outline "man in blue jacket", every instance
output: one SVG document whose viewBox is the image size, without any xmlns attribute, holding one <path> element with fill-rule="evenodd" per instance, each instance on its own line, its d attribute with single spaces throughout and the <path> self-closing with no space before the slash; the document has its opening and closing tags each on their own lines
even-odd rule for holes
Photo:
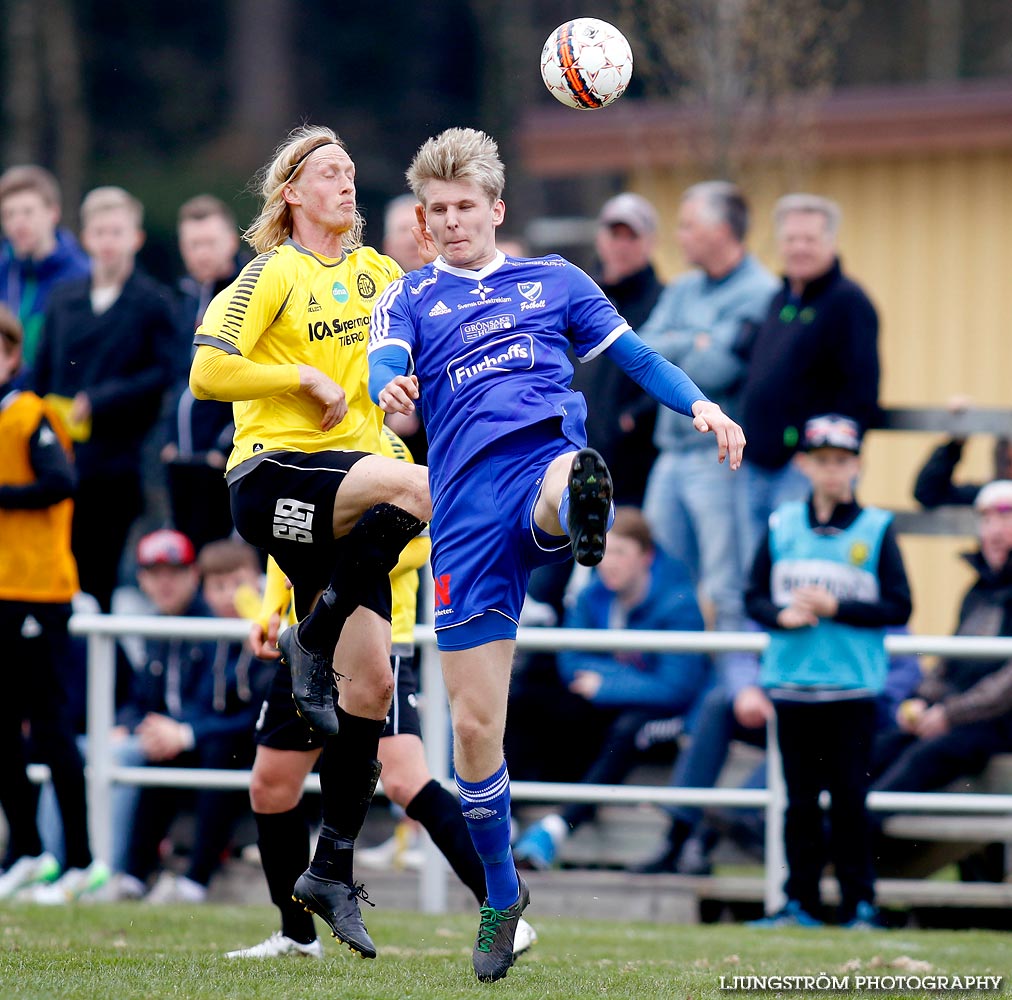
<svg viewBox="0 0 1012 1000">
<path fill-rule="evenodd" d="M 61 209 L 61 192 L 55 177 L 47 170 L 34 164 L 10 167 L 0 177 L 0 294 L 0 303 L 6 304 L 18 318 L 24 330 L 23 361 L 28 368 L 33 364 L 46 306 L 53 288 L 64 281 L 86 277 L 89 272 L 89 260 L 69 230 L 59 227 Z"/>
<path fill-rule="evenodd" d="M 144 667 L 134 673 L 130 702 L 119 710 L 116 723 L 138 739 L 144 760 L 150 766 L 241 768 L 252 764 L 252 734 L 262 695 L 262 684 L 251 677 L 250 655 L 238 644 L 212 640 L 160 639 L 147 641 Z M 212 618 L 213 612 L 200 591 L 200 575 L 192 544 L 183 533 L 163 528 L 143 537 L 137 546 L 138 583 L 161 615 Z M 247 802 L 244 793 L 204 788 L 197 793 L 195 842 L 185 877 L 161 877 L 146 898 L 152 902 L 201 902 L 226 850 L 234 821 Z M 139 898 L 146 890 L 145 881 L 160 867 L 159 846 L 181 806 L 181 789 L 152 787 L 142 789 L 134 815 L 125 873 L 117 875 L 106 899 Z"/>
<path fill-rule="evenodd" d="M 561 679 L 570 692 L 585 699 L 602 714 L 604 736 L 595 759 L 581 780 L 591 784 L 615 784 L 624 780 L 641 754 L 639 735 L 650 722 L 688 716 L 711 683 L 709 658 L 700 653 L 588 652 L 567 651 L 559 654 L 558 667 Z M 702 616 L 685 570 L 655 547 L 647 522 L 636 508 L 618 508 L 602 562 L 567 617 L 564 625 L 575 628 L 661 630 L 701 630 Z M 547 816 L 526 831 L 513 850 L 518 866 L 540 869 L 550 867 L 567 835 L 595 815 L 594 803 L 574 803 L 563 812 Z"/>
</svg>

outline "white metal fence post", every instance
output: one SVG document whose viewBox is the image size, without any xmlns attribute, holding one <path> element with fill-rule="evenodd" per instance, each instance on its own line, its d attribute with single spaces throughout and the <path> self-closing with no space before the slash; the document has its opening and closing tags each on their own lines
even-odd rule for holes
<svg viewBox="0 0 1012 1000">
<path fill-rule="evenodd" d="M 87 798 L 91 844 L 94 856 L 111 862 L 113 837 L 111 808 L 112 796 L 110 733 L 114 723 L 115 685 L 115 639 L 110 636 L 90 634 L 87 641 L 87 689 L 86 706 L 87 734 L 86 753 L 87 775 Z"/>
<path fill-rule="evenodd" d="M 427 764 L 434 779 L 445 786 L 450 782 L 449 715 L 439 656 L 431 627 L 418 626 L 416 640 L 422 649 L 422 669 L 421 686 L 423 701 L 422 728 Z M 419 907 L 422 912 L 443 913 L 447 911 L 449 868 L 443 856 L 430 838 L 426 837 L 423 850 L 423 864 L 419 886 Z"/>
<path fill-rule="evenodd" d="M 784 812 L 786 805 L 786 790 L 783 777 L 781 757 L 777 737 L 776 716 L 772 715 L 767 724 L 766 774 L 769 796 L 765 810 L 764 878 L 765 882 L 764 898 L 766 913 L 773 914 L 780 910 L 784 904 L 783 882 L 786 870 L 784 831 Z"/>
</svg>

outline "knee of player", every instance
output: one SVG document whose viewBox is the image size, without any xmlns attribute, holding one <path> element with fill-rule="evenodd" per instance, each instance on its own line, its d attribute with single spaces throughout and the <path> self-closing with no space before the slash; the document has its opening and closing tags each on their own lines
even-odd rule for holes
<svg viewBox="0 0 1012 1000">
<path fill-rule="evenodd" d="M 482 746 L 493 734 L 492 718 L 483 713 L 472 711 L 462 711 L 454 714 L 453 724 L 455 739 L 466 748 L 477 748 Z"/>
<path fill-rule="evenodd" d="M 410 775 L 399 770 L 385 767 L 382 776 L 383 792 L 392 803 L 403 808 L 409 805 L 413 799 L 423 787 Z"/>
<path fill-rule="evenodd" d="M 403 467 L 403 475 L 399 483 L 398 498 L 392 501 L 420 520 L 427 521 L 431 519 L 432 511 L 428 480 L 428 471 L 425 466 L 408 465 Z"/>
<path fill-rule="evenodd" d="M 285 812 L 296 807 L 301 798 L 303 779 L 301 773 L 286 773 L 277 769 L 268 772 L 254 768 L 250 783 L 250 800 L 253 811 L 259 813 L 274 813 Z"/>
</svg>

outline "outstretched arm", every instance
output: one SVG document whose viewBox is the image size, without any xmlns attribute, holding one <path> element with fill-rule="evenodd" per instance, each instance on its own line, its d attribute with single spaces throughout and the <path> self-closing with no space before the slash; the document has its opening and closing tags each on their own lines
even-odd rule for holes
<svg viewBox="0 0 1012 1000">
<path fill-rule="evenodd" d="M 694 428 L 701 433 L 714 432 L 718 445 L 718 459 L 721 463 L 728 457 L 732 470 L 740 467 L 745 441 L 743 430 L 715 404 L 708 400 L 695 384 L 681 369 L 667 361 L 645 343 L 631 330 L 626 330 L 606 351 L 607 355 L 654 398 L 676 412 L 692 416 Z"/>
</svg>

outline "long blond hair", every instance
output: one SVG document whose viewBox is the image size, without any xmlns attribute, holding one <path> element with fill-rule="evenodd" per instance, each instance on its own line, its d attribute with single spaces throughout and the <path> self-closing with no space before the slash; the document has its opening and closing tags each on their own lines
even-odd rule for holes
<svg viewBox="0 0 1012 1000">
<path fill-rule="evenodd" d="M 244 238 L 258 253 L 262 253 L 284 242 L 292 233 L 292 209 L 283 197 L 283 190 L 296 174 L 304 161 L 318 147 L 334 144 L 346 149 L 343 142 L 331 128 L 324 126 L 305 125 L 293 130 L 276 151 L 271 161 L 259 170 L 250 185 L 263 199 L 263 205 L 257 217 L 243 234 Z M 356 209 L 354 225 L 342 235 L 342 245 L 345 250 L 354 250 L 362 245 L 364 220 Z"/>
</svg>

